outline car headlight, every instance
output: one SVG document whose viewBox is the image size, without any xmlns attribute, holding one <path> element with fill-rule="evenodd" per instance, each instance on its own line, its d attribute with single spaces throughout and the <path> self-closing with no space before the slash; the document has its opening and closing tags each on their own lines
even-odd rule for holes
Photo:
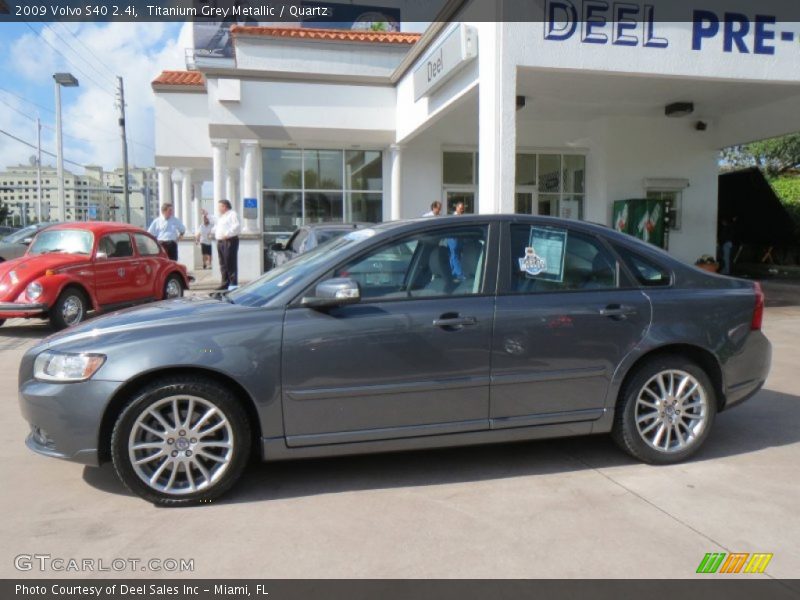
<svg viewBox="0 0 800 600">
<path fill-rule="evenodd" d="M 107 356 L 100 354 L 78 353 L 67 353 L 44 351 L 36 357 L 34 365 L 34 378 L 44 381 L 73 382 L 84 381 L 92 377 L 97 370 L 104 364 Z"/>
<path fill-rule="evenodd" d="M 9 273 L 9 277 L 13 285 L 16 285 L 19 281 L 18 275 L 17 275 L 16 271 L 12 270 Z"/>
<path fill-rule="evenodd" d="M 34 300 L 38 299 L 41 295 L 43 291 L 42 285 L 38 282 L 32 282 L 27 286 L 26 290 L 26 294 L 30 299 Z"/>
</svg>

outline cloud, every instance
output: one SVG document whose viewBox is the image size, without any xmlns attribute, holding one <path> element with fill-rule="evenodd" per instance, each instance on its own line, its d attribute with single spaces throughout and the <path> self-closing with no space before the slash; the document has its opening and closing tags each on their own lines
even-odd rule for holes
<svg viewBox="0 0 800 600">
<path fill-rule="evenodd" d="M 129 165 L 148 166 L 153 165 L 154 129 L 153 94 L 149 83 L 163 69 L 185 69 L 184 48 L 191 46 L 191 27 L 160 23 L 52 23 L 41 29 L 41 35 L 50 45 L 32 33 L 22 35 L 14 42 L 10 52 L 15 69 L 22 78 L 51 86 L 51 73 L 62 70 L 72 72 L 80 81 L 79 88 L 62 88 L 65 157 L 83 164 L 98 164 L 109 170 L 122 165 L 116 98 L 116 75 L 123 77 L 125 91 Z M 6 155 L 0 145 L 0 160 Z M 45 117 L 54 121 L 54 116 L 48 113 Z M 12 130 L 21 131 L 17 122 Z M 55 149 L 55 142 L 45 144 Z"/>
</svg>

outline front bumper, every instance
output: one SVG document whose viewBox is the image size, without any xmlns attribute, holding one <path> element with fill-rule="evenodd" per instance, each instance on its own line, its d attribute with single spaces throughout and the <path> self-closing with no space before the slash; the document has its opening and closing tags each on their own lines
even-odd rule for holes
<svg viewBox="0 0 800 600">
<path fill-rule="evenodd" d="M 38 381 L 32 379 L 21 384 L 19 392 L 19 401 L 22 415 L 32 428 L 25 444 L 32 450 L 40 454 L 95 466 L 100 464 L 99 444 L 102 418 L 110 400 L 123 382 L 96 380 L 64 384 Z"/>
<path fill-rule="evenodd" d="M 4 302 L 0 302 L 0 318 L 6 319 L 13 318 L 24 318 L 28 317 L 39 316 L 46 312 L 48 308 L 48 304 L 38 303 Z"/>
</svg>

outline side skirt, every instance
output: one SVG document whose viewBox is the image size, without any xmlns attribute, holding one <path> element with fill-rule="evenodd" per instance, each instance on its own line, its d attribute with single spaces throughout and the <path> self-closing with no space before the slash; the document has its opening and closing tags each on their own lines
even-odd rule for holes
<svg viewBox="0 0 800 600">
<path fill-rule="evenodd" d="M 591 421 L 478 431 L 443 435 L 436 435 L 365 442 L 343 443 L 298 447 L 287 447 L 285 437 L 262 438 L 262 460 L 271 461 L 318 457 L 322 457 L 417 450 L 532 440 L 585 435 L 592 433 L 593 425 Z"/>
</svg>

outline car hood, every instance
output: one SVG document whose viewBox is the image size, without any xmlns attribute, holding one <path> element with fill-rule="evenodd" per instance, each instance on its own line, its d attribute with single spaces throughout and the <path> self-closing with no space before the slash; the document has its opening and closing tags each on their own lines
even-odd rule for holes
<svg viewBox="0 0 800 600">
<path fill-rule="evenodd" d="M 83 267 L 91 263 L 87 255 L 54 253 L 38 255 L 27 255 L 0 263 L 0 298 L 10 294 L 15 297 L 32 281 L 44 275 L 48 270 L 59 271 Z M 16 284 L 12 281 L 10 274 L 13 270 L 18 280 Z"/>
<path fill-rule="evenodd" d="M 246 315 L 251 314 L 263 320 L 263 313 L 265 309 L 241 306 L 229 302 L 208 297 L 186 297 L 178 299 L 158 302 L 138 307 L 125 309 L 89 320 L 75 327 L 70 328 L 44 339 L 41 343 L 48 347 L 68 347 L 91 339 L 94 346 L 100 340 L 110 342 L 118 338 L 124 337 L 129 339 L 134 336 L 140 339 L 151 331 L 153 338 L 182 334 L 187 331 L 222 325 L 226 322 L 230 322 L 230 327 L 235 328 L 247 321 Z"/>
</svg>

